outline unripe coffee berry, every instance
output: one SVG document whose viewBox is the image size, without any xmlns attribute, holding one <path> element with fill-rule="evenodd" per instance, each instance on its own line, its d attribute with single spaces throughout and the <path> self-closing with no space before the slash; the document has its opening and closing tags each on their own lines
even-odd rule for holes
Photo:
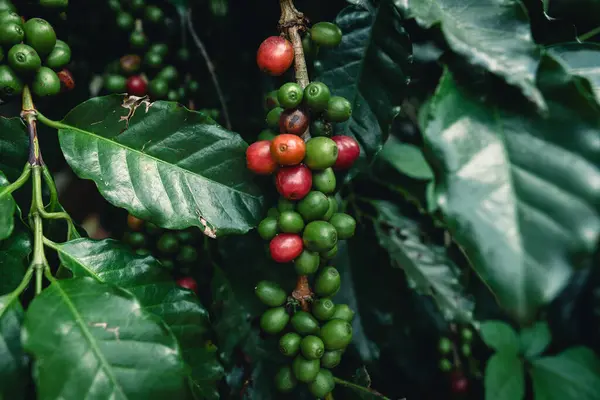
<svg viewBox="0 0 600 400">
<path fill-rule="evenodd" d="M 320 336 L 324 343 L 326 350 L 340 350 L 348 346 L 352 338 L 352 327 L 348 322 L 337 319 L 332 319 L 324 324 L 321 330 Z"/>
<path fill-rule="evenodd" d="M 267 217 L 260 222 L 257 228 L 258 232 L 262 239 L 271 241 L 269 240 L 273 239 L 279 232 L 278 221 L 276 217 Z"/>
<path fill-rule="evenodd" d="M 279 36 L 271 36 L 264 40 L 259 47 L 256 60 L 260 70 L 274 76 L 279 76 L 286 72 L 290 67 L 294 59 L 294 52 L 292 44 L 284 38 Z"/>
<path fill-rule="evenodd" d="M 289 109 L 297 107 L 302 101 L 304 94 L 302 87 L 296 83 L 292 82 L 288 82 L 281 86 L 278 92 L 278 96 L 277 96 L 279 104 L 284 108 Z"/>
<path fill-rule="evenodd" d="M 338 290 L 340 288 L 341 280 L 339 272 L 335 268 L 331 266 L 327 266 L 321 270 L 315 281 L 314 290 L 317 295 L 322 296 L 331 296 L 335 294 Z"/>
<path fill-rule="evenodd" d="M 283 305 L 287 299 L 287 295 L 283 289 L 279 285 L 274 282 L 264 280 L 259 282 L 255 288 L 255 293 L 261 302 L 268 306 L 273 307 L 277 307 Z"/>
<path fill-rule="evenodd" d="M 318 359 L 312 360 L 308 360 L 299 354 L 294 360 L 292 364 L 292 369 L 296 378 L 298 381 L 308 383 L 314 381 L 320 369 L 320 363 Z"/>
<path fill-rule="evenodd" d="M 299 257 L 295 259 L 294 264 L 295 270 L 298 275 L 309 275 L 313 274 L 318 270 L 320 259 L 320 257 L 318 253 L 307 250 L 304 250 Z"/>
<path fill-rule="evenodd" d="M 306 154 L 304 162 L 308 167 L 314 170 L 322 170 L 333 166 L 336 162 L 338 158 L 338 148 L 336 142 L 329 138 L 323 137 L 314 137 L 307 142 L 306 147 Z"/>
<path fill-rule="evenodd" d="M 271 334 L 276 334 L 282 331 L 285 327 L 289 321 L 289 316 L 286 311 L 284 307 L 276 307 L 265 311 L 261 317 L 260 322 L 261 329 L 265 332 Z"/>
<path fill-rule="evenodd" d="M 297 385 L 297 380 L 290 366 L 287 366 L 280 368 L 275 377 L 275 385 L 278 391 L 285 393 L 292 391 Z"/>
<path fill-rule="evenodd" d="M 282 354 L 289 357 L 295 357 L 299 353 L 302 339 L 300 335 L 294 332 L 289 332 L 282 336 L 279 341 L 279 349 Z"/>
<path fill-rule="evenodd" d="M 291 324 L 295 331 L 301 335 L 312 335 L 318 334 L 320 329 L 318 321 L 310 313 L 303 311 L 297 311 L 291 319 Z"/>
<path fill-rule="evenodd" d="M 312 395 L 319 399 L 327 398 L 325 397 L 332 392 L 335 387 L 335 383 L 334 378 L 332 374 L 329 370 L 325 369 L 321 369 L 318 373 L 314 380 L 308 384 L 308 388 Z"/>
<path fill-rule="evenodd" d="M 312 307 L 312 314 L 318 319 L 322 321 L 328 320 L 332 318 L 335 312 L 335 306 L 331 299 L 327 298 L 321 298 L 313 302 Z"/>
<path fill-rule="evenodd" d="M 307 359 L 311 360 L 318 359 L 323 355 L 324 351 L 324 346 L 323 342 L 319 337 L 312 335 L 308 335 L 301 340 L 300 347 L 302 355 Z"/>
</svg>

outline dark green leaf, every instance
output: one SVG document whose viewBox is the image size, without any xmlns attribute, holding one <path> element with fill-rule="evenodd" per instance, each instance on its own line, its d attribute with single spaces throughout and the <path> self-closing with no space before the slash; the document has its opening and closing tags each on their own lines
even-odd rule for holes
<svg viewBox="0 0 600 400">
<path fill-rule="evenodd" d="M 442 79 L 431 106 L 431 118 L 423 135 L 439 173 L 436 191 L 437 203 L 452 235 L 465 252 L 475 270 L 496 296 L 500 305 L 519 318 L 529 320 L 539 307 L 553 299 L 568 281 L 575 266 L 595 249 L 600 232 L 600 173 L 597 145 L 600 140 L 600 112 L 580 83 L 580 78 L 572 78 L 553 58 L 545 57 L 540 68 L 539 84 L 549 101 L 550 113 L 545 117 L 521 109 L 518 114 L 494 103 L 483 104 L 478 95 L 458 86 L 448 70 Z"/>
<path fill-rule="evenodd" d="M 416 179 L 427 180 L 433 179 L 433 173 L 429 165 L 425 159 L 422 151 L 416 146 L 403 143 L 392 135 L 385 144 L 383 149 L 379 155 L 384 160 L 390 164 L 400 172 Z"/>
<path fill-rule="evenodd" d="M 169 327 L 179 342 L 185 360 L 192 369 L 191 379 L 195 390 L 201 392 L 204 398 L 218 398 L 215 382 L 222 377 L 222 368 L 217 360 L 214 347 L 207 343 L 207 334 L 211 328 L 208 313 L 200 303 L 194 293 L 178 286 L 167 271 L 152 256 L 143 257 L 135 254 L 126 246 L 117 241 L 109 239 L 98 241 L 87 239 L 78 239 L 62 244 L 54 245 L 64 266 L 72 271 L 74 277 L 92 277 L 100 282 L 112 284 L 128 290 L 133 293 L 140 302 L 144 310 L 160 317 Z"/>
<path fill-rule="evenodd" d="M 556 56 L 567 65 L 567 69 L 571 74 L 583 77 L 589 80 L 594 90 L 597 101 L 600 102 L 600 70 L 598 67 L 600 56 L 600 44 L 592 43 L 565 43 L 552 46 L 549 49 L 550 54 Z"/>
<path fill-rule="evenodd" d="M 497 352 L 488 361 L 485 371 L 485 378 L 484 383 L 486 400 L 520 400 L 524 398 L 525 392 L 525 380 L 523 363 L 516 354 L 501 352 Z"/>
<path fill-rule="evenodd" d="M 23 352 L 21 344 L 21 325 L 23 318 L 23 310 L 17 298 L 7 295 L 0 297 L 0 398 L 15 400 L 24 398 L 26 388 L 27 364 L 27 359 Z"/>
<path fill-rule="evenodd" d="M 519 351 L 519 341 L 516 333 L 511 326 L 501 321 L 486 321 L 481 323 L 480 328 L 480 333 L 483 341 L 491 348 L 503 353 L 517 355 Z"/>
<path fill-rule="evenodd" d="M 375 228 L 381 245 L 389 252 L 393 265 L 404 270 L 413 288 L 421 294 L 432 296 L 438 305 L 444 316 L 449 320 L 456 320 L 464 322 L 471 322 L 475 302 L 466 294 L 463 286 L 460 282 L 461 274 L 460 270 L 447 255 L 444 248 L 423 242 L 418 224 L 402 215 L 398 207 L 388 201 L 372 201 L 373 206 L 378 210 L 378 216 Z"/>
<path fill-rule="evenodd" d="M 25 126 L 20 118 L 10 118 L 0 117 L 0 170 L 5 174 L 7 179 L 12 182 L 18 178 L 22 171 L 28 159 L 28 140 Z"/>
<path fill-rule="evenodd" d="M 526 9 L 518 0 L 480 0 L 475 2 L 468 0 L 395 0 L 395 2 L 411 16 L 415 17 L 422 26 L 429 27 L 439 24 L 446 40 L 453 51 L 464 57 L 468 62 L 482 67 L 506 80 L 509 84 L 518 86 L 525 96 L 542 109 L 546 108 L 544 99 L 537 87 L 535 79 L 539 61 L 539 50 L 533 40 Z"/>
<path fill-rule="evenodd" d="M 533 367 L 530 371 L 533 382 L 535 400 L 564 400 L 568 399 L 587 400 L 595 400 L 599 399 L 600 377 L 600 361 L 593 351 L 584 347 L 569 348 L 557 356 L 541 358 L 533 361 Z"/>
<path fill-rule="evenodd" d="M 2 190 L 10 184 L 1 170 L 0 172 L 0 241 L 9 237 L 14 229 L 14 216 L 17 206 L 12 194 Z"/>
<path fill-rule="evenodd" d="M 388 134 L 392 120 L 397 112 L 393 109 L 402 103 L 406 93 L 409 61 L 412 51 L 410 41 L 402 25 L 402 18 L 391 0 L 382 0 L 377 7 L 373 7 L 369 1 L 345 8 L 338 16 L 335 22 L 341 29 L 344 35 L 341 44 L 333 49 L 320 49 L 324 56 L 316 80 L 326 83 L 333 90 L 333 95 L 346 97 L 353 105 L 353 113 L 349 122 L 345 124 L 338 124 L 345 134 L 355 137 L 361 146 L 361 158 L 357 164 L 358 168 L 364 169 L 381 148 Z"/>
<path fill-rule="evenodd" d="M 178 229 L 196 226 L 210 236 L 219 236 L 234 233 L 244 233 L 256 225 L 262 212 L 262 197 L 252 182 L 252 177 L 246 167 L 245 160 L 246 143 L 236 134 L 226 130 L 201 113 L 188 110 L 176 103 L 159 101 L 152 103 L 137 98 L 114 95 L 89 100 L 73 109 L 64 119 L 65 126 L 59 130 L 60 145 L 69 164 L 80 177 L 94 180 L 103 196 L 114 205 L 125 208 L 136 216 L 165 228 Z"/>
<path fill-rule="evenodd" d="M 538 322 L 532 326 L 522 329 L 519 336 L 521 353 L 525 355 L 525 357 L 530 358 L 540 355 L 547 347 L 549 345 L 552 338 L 547 322 Z"/>
<path fill-rule="evenodd" d="M 27 258 L 31 251 L 31 239 L 22 224 L 16 227 L 13 235 L 9 238 L 0 242 L 0 295 L 6 294 L 14 290 L 21 281 L 25 273 L 28 263 Z"/>
<path fill-rule="evenodd" d="M 144 311 L 141 304 L 128 292 L 113 286 L 100 283 L 90 278 L 76 278 L 54 282 L 34 299 L 26 313 L 23 328 L 23 347 L 35 357 L 34 375 L 39 399 L 75 398 L 154 399 L 183 399 L 187 389 L 184 377 L 184 366 L 176 339 L 164 323 L 154 316 Z"/>
</svg>

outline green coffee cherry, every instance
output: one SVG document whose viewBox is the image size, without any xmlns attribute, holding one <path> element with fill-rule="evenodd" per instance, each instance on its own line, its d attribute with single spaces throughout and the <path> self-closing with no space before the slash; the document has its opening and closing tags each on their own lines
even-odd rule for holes
<svg viewBox="0 0 600 400">
<path fill-rule="evenodd" d="M 292 370 L 295 376 L 298 381 L 307 383 L 314 381 L 320 369 L 320 364 L 318 359 L 314 360 L 308 360 L 302 356 L 298 355 L 294 360 L 292 364 Z"/>
<path fill-rule="evenodd" d="M 344 350 L 334 350 L 332 351 L 325 351 L 320 361 L 323 368 L 335 368 L 341 361 Z"/>
<path fill-rule="evenodd" d="M 326 252 L 324 252 L 320 254 L 322 259 L 329 260 L 331 260 L 335 258 L 338 252 L 338 245 L 336 244 L 333 248 Z"/>
<path fill-rule="evenodd" d="M 160 7 L 150 5 L 145 8 L 144 17 L 147 21 L 151 22 L 156 24 L 162 22 L 164 19 L 164 13 Z"/>
<path fill-rule="evenodd" d="M 191 55 L 188 49 L 186 48 L 182 48 L 178 50 L 177 54 L 177 58 L 182 62 L 188 62 L 191 56 Z"/>
<path fill-rule="evenodd" d="M 192 263 L 196 261 L 198 257 L 198 254 L 195 248 L 191 246 L 187 245 L 186 245 L 181 248 L 177 257 L 177 261 L 184 263 Z"/>
<path fill-rule="evenodd" d="M 50 53 L 45 61 L 45 65 L 50 68 L 57 70 L 63 67 L 69 63 L 71 58 L 71 50 L 67 43 L 61 40 L 57 40 L 56 44 L 54 48 Z"/>
<path fill-rule="evenodd" d="M 172 89 L 168 91 L 166 98 L 169 101 L 176 102 L 180 100 L 179 94 L 177 90 Z"/>
<path fill-rule="evenodd" d="M 278 92 L 277 96 L 279 103 L 281 107 L 289 109 L 297 107 L 302 101 L 303 97 L 303 91 L 301 86 L 296 83 L 292 82 L 288 82 L 281 86 Z"/>
<path fill-rule="evenodd" d="M 309 313 L 304 311 L 297 311 L 291 319 L 292 326 L 296 332 L 302 335 L 318 334 L 319 330 L 319 324 L 317 320 Z"/>
<path fill-rule="evenodd" d="M 299 275 L 309 275 L 314 274 L 318 270 L 320 258 L 319 254 L 308 250 L 304 250 L 294 261 L 295 272 Z"/>
<path fill-rule="evenodd" d="M 297 380 L 290 366 L 287 366 L 280 368 L 275 376 L 275 385 L 278 391 L 285 393 L 292 391 L 297 385 Z"/>
<path fill-rule="evenodd" d="M 303 232 L 303 241 L 306 248 L 312 251 L 321 252 L 327 251 L 334 247 L 337 243 L 337 232 L 334 226 L 325 221 L 313 221 L 307 224 Z"/>
<path fill-rule="evenodd" d="M 329 223 L 334 226 L 337 232 L 338 240 L 343 240 L 351 238 L 354 234 L 356 226 L 356 222 L 354 218 L 347 214 L 343 213 L 336 213 L 330 218 Z"/>
<path fill-rule="evenodd" d="M 24 42 L 30 46 L 42 57 L 47 56 L 54 48 L 57 41 L 56 34 L 51 24 L 45 20 L 40 18 L 30 18 L 24 25 L 24 34 L 25 32 Z"/>
<path fill-rule="evenodd" d="M 278 201 L 278 207 L 277 207 L 280 212 L 287 211 L 294 211 L 296 206 L 296 203 L 283 197 L 280 197 Z"/>
<path fill-rule="evenodd" d="M 287 299 L 287 294 L 277 283 L 269 281 L 264 280 L 259 282 L 255 288 L 255 293 L 261 302 L 268 306 L 273 307 L 278 307 L 283 305 Z"/>
<path fill-rule="evenodd" d="M 324 324 L 321 330 L 320 336 L 324 343 L 326 350 L 341 350 L 348 346 L 352 338 L 352 326 L 348 322 L 338 319 L 332 319 Z"/>
<path fill-rule="evenodd" d="M 119 12 L 116 17 L 116 23 L 119 28 L 125 31 L 129 31 L 133 29 L 134 28 L 135 20 L 132 15 L 126 12 Z"/>
<path fill-rule="evenodd" d="M 179 245 L 178 241 L 176 237 L 173 233 L 167 232 L 160 237 L 157 243 L 157 247 L 160 252 L 166 254 L 173 254 L 177 253 L 179 249 Z"/>
<path fill-rule="evenodd" d="M 342 97 L 338 96 L 334 96 L 330 98 L 327 109 L 325 115 L 328 120 L 334 122 L 343 122 L 349 119 L 352 113 L 352 107 L 350 102 L 346 99 Z"/>
<path fill-rule="evenodd" d="M 315 280 L 314 291 L 317 295 L 324 297 L 333 295 L 337 292 L 340 287 L 341 283 L 341 279 L 338 270 L 331 266 L 327 266 L 323 268 Z"/>
<path fill-rule="evenodd" d="M 17 13 L 13 11 L 9 10 L 3 10 L 5 11 L 0 11 L 0 22 L 1 24 L 5 24 L 14 23 L 22 27 L 23 26 L 23 22 L 21 16 Z"/>
<path fill-rule="evenodd" d="M 325 137 L 315 137 L 306 142 L 306 153 L 304 162 L 311 170 L 322 170 L 333 166 L 337 159 L 339 150 L 336 143 L 332 139 Z"/>
<path fill-rule="evenodd" d="M 276 334 L 282 331 L 285 327 L 289 321 L 289 316 L 284 307 L 275 307 L 277 308 L 272 308 L 264 312 L 260 320 L 260 326 L 263 331 L 269 334 Z"/>
<path fill-rule="evenodd" d="M 316 57 L 316 56 L 318 52 L 318 45 L 315 44 L 312 40 L 310 36 L 310 32 L 307 32 L 302 39 L 303 52 L 304 52 L 305 57 L 309 62 L 309 59 Z"/>
<path fill-rule="evenodd" d="M 61 85 L 60 80 L 55 72 L 49 68 L 45 67 L 41 67 L 36 73 L 33 80 L 31 87 L 32 91 L 36 96 L 40 97 L 56 95 L 60 92 Z"/>
<path fill-rule="evenodd" d="M 167 65 L 158 73 L 157 77 L 158 77 L 167 81 L 168 82 L 175 82 L 178 78 L 179 75 L 177 69 L 172 65 Z"/>
<path fill-rule="evenodd" d="M 309 391 L 317 398 L 322 399 L 326 397 L 335 387 L 335 382 L 333 376 L 330 370 L 325 369 L 321 369 L 318 373 L 314 380 L 308 384 Z"/>
<path fill-rule="evenodd" d="M 266 129 L 262 131 L 258 134 L 257 141 L 267 140 L 270 141 L 274 139 L 277 135 L 270 129 Z"/>
<path fill-rule="evenodd" d="M 15 72 L 22 74 L 31 74 L 37 71 L 41 66 L 41 60 L 38 54 L 31 46 L 24 44 L 17 44 L 10 48 L 7 59 L 8 63 Z"/>
<path fill-rule="evenodd" d="M 333 134 L 333 129 L 332 124 L 326 121 L 320 119 L 316 119 L 311 122 L 310 130 L 313 137 L 331 137 Z"/>
<path fill-rule="evenodd" d="M 332 318 L 335 312 L 335 305 L 330 298 L 321 298 L 313 302 L 312 307 L 312 313 L 318 320 L 322 321 L 326 321 Z"/>
<path fill-rule="evenodd" d="M 438 344 L 438 349 L 440 353 L 445 355 L 450 353 L 452 351 L 453 345 L 451 340 L 445 337 L 441 337 Z"/>
<path fill-rule="evenodd" d="M 471 348 L 469 344 L 466 343 L 461 346 L 461 352 L 465 357 L 469 357 L 471 354 Z"/>
<path fill-rule="evenodd" d="M 353 310 L 346 304 L 337 304 L 335 307 L 334 313 L 331 319 L 338 319 L 343 320 L 350 323 L 353 319 L 355 314 Z"/>
<path fill-rule="evenodd" d="M 300 348 L 301 352 L 304 357 L 309 360 L 313 360 L 321 358 L 324 352 L 324 346 L 323 341 L 318 337 L 313 335 L 309 335 L 301 339 Z"/>
<path fill-rule="evenodd" d="M 147 222 L 145 225 L 146 231 L 151 235 L 157 235 L 162 233 L 163 231 L 163 229 L 154 224 L 150 222 Z"/>
<path fill-rule="evenodd" d="M 298 334 L 294 332 L 289 332 L 282 336 L 279 341 L 279 349 L 282 354 L 289 357 L 295 357 L 299 353 L 302 337 Z"/>
<path fill-rule="evenodd" d="M 105 89 L 112 93 L 122 93 L 126 91 L 126 83 L 127 79 L 123 76 L 119 75 L 111 74 L 105 77 L 104 81 L 104 85 Z"/>
<path fill-rule="evenodd" d="M 186 89 L 191 93 L 193 94 L 198 93 L 200 89 L 200 85 L 198 81 L 193 80 L 189 80 L 186 85 Z"/>
<path fill-rule="evenodd" d="M 310 31 L 311 37 L 314 42 L 320 46 L 327 47 L 335 47 L 339 45 L 342 39 L 342 33 L 339 27 L 333 23 L 327 22 L 318 22 L 311 27 Z"/>
<path fill-rule="evenodd" d="M 177 231 L 175 234 L 178 240 L 183 243 L 191 243 L 194 239 L 194 234 L 188 230 L 184 231 Z"/>
<path fill-rule="evenodd" d="M 269 111 L 266 117 L 266 122 L 268 127 L 272 129 L 277 130 L 279 129 L 279 121 L 284 110 L 282 107 L 275 107 Z"/>
<path fill-rule="evenodd" d="M 268 210 L 267 215 L 269 217 L 271 217 L 278 218 L 280 213 L 277 208 L 273 207 L 272 207 Z"/>
<path fill-rule="evenodd" d="M 174 263 L 172 260 L 168 259 L 159 259 L 160 263 L 167 269 L 173 269 L 174 267 Z"/>
<path fill-rule="evenodd" d="M 7 11 L 11 11 L 16 12 L 16 8 L 12 3 L 10 0 L 0 0 L 0 12 Z"/>
<path fill-rule="evenodd" d="M 451 361 L 447 359 L 444 358 L 440 360 L 439 365 L 440 370 L 444 372 L 448 372 L 452 369 L 453 365 Z"/>
<path fill-rule="evenodd" d="M 469 342 L 472 340 L 473 336 L 473 331 L 468 328 L 463 328 L 461 331 L 461 335 L 464 341 Z"/>
<path fill-rule="evenodd" d="M 275 217 L 267 217 L 260 222 L 257 229 L 259 234 L 262 239 L 270 241 L 272 239 L 279 233 L 278 219 Z"/>
<path fill-rule="evenodd" d="M 144 57 L 144 65 L 153 70 L 155 70 L 161 67 L 162 67 L 164 61 L 163 56 L 157 53 L 149 52 L 147 52 Z"/>
<path fill-rule="evenodd" d="M 320 82 L 313 82 L 306 86 L 304 93 L 304 100 L 307 106 L 312 110 L 316 112 L 324 111 L 327 107 L 331 94 L 329 88 L 324 83 Z"/>
<path fill-rule="evenodd" d="M 154 78 L 149 82 L 148 86 L 148 90 L 151 96 L 156 99 L 163 99 L 167 96 L 169 89 L 168 83 L 164 80 L 159 78 Z"/>
<path fill-rule="evenodd" d="M 23 82 L 21 80 L 15 73 L 11 68 L 6 65 L 0 65 L 0 98 L 6 100 L 19 95 L 22 93 L 24 86 Z"/>
<path fill-rule="evenodd" d="M 19 43 L 23 41 L 24 35 L 24 30 L 19 24 L 15 23 L 0 23 L 0 45 L 8 48 Z"/>
<path fill-rule="evenodd" d="M 327 211 L 329 207 L 329 202 L 327 196 L 323 193 L 319 191 L 310 191 L 303 199 L 299 201 L 297 206 L 297 210 L 306 221 L 312 221 L 320 219 L 324 216 Z"/>
<path fill-rule="evenodd" d="M 336 177 L 334 172 L 332 168 L 327 168 L 321 171 L 315 171 L 312 176 L 313 188 L 316 190 L 326 194 L 330 194 L 334 192 L 336 187 Z"/>
<path fill-rule="evenodd" d="M 147 43 L 148 43 L 148 39 L 144 33 L 140 31 L 135 31 L 130 34 L 129 41 L 130 45 L 134 48 L 139 49 L 146 47 Z"/>
<path fill-rule="evenodd" d="M 136 249 L 135 254 L 139 255 L 140 256 L 146 256 L 151 255 L 151 251 L 149 249 L 143 248 L 139 248 L 141 249 Z"/>
<path fill-rule="evenodd" d="M 165 43 L 154 43 L 149 47 L 148 52 L 158 54 L 163 57 L 166 57 L 168 53 L 168 45 Z"/>
<path fill-rule="evenodd" d="M 128 232 L 126 235 L 125 240 L 129 245 L 135 248 L 142 247 L 146 244 L 146 239 L 144 234 L 140 232 Z"/>
<path fill-rule="evenodd" d="M 299 233 L 303 230 L 305 225 L 302 216 L 298 212 L 292 211 L 284 211 L 279 214 L 278 223 L 279 228 L 282 232 L 289 233 Z"/>
<path fill-rule="evenodd" d="M 322 219 L 326 221 L 329 221 L 332 216 L 338 211 L 338 205 L 336 200 L 333 196 L 329 196 L 328 199 L 329 203 L 329 207 L 328 210 Z"/>
</svg>

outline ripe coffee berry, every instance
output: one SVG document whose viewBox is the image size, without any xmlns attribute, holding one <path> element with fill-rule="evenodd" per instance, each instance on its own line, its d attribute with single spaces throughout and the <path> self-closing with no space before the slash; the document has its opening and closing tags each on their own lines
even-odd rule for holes
<svg viewBox="0 0 600 400">
<path fill-rule="evenodd" d="M 140 76 L 136 75 L 129 78 L 126 83 L 127 92 L 131 95 L 138 96 L 142 96 L 146 95 L 147 91 L 147 84 L 145 80 Z"/>
<path fill-rule="evenodd" d="M 274 172 L 277 166 L 276 162 L 273 158 L 270 151 L 271 143 L 272 142 L 265 140 L 254 143 L 248 147 L 246 154 L 247 168 L 257 174 L 264 175 L 268 175 Z"/>
<path fill-rule="evenodd" d="M 257 63 L 261 71 L 265 72 L 273 76 L 279 76 L 286 72 L 292 64 L 294 57 L 294 52 L 292 44 L 284 38 L 279 36 L 271 36 L 262 42 L 257 52 Z"/>
<path fill-rule="evenodd" d="M 288 133 L 296 135 L 301 135 L 305 132 L 309 125 L 310 119 L 307 113 L 303 109 L 299 108 L 285 110 L 281 115 L 279 121 L 279 128 L 281 133 Z"/>
<path fill-rule="evenodd" d="M 194 278 L 190 277 L 183 277 L 177 280 L 177 284 L 182 287 L 190 290 L 196 293 L 197 293 L 198 286 L 196 281 Z"/>
<path fill-rule="evenodd" d="M 295 165 L 300 163 L 304 158 L 306 150 L 306 143 L 298 136 L 290 134 L 282 134 L 277 136 L 272 140 L 270 149 L 272 157 L 281 165 Z"/>
<path fill-rule="evenodd" d="M 305 197 L 311 189 L 312 185 L 312 172 L 304 165 L 301 164 L 296 166 L 286 167 L 281 168 L 277 173 L 276 178 L 276 186 L 279 194 L 289 200 L 299 200 Z"/>
<path fill-rule="evenodd" d="M 269 248 L 272 259 L 277 262 L 284 263 L 291 262 L 301 254 L 303 250 L 303 242 L 301 237 L 297 234 L 285 233 L 281 233 L 271 240 Z"/>
<path fill-rule="evenodd" d="M 360 154 L 360 148 L 357 141 L 353 138 L 348 136 L 338 135 L 331 138 L 337 145 L 338 150 L 338 154 L 337 159 L 333 167 L 337 170 L 342 170 L 349 169 L 354 163 Z"/>
<path fill-rule="evenodd" d="M 57 72 L 57 75 L 60 81 L 61 86 L 61 90 L 62 92 L 66 92 L 74 89 L 75 87 L 75 81 L 72 74 L 71 73 L 68 69 L 62 69 L 61 71 Z"/>
<path fill-rule="evenodd" d="M 455 371 L 451 377 L 451 389 L 453 393 L 458 394 L 462 394 L 466 393 L 468 389 L 469 383 L 468 379 L 463 375 L 461 371 Z"/>
</svg>

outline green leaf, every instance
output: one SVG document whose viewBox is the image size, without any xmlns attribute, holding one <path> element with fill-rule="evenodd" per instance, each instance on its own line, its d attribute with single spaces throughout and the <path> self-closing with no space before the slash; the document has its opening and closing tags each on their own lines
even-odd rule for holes
<svg viewBox="0 0 600 400">
<path fill-rule="evenodd" d="M 600 388 L 600 361 L 593 351 L 584 347 L 569 348 L 557 356 L 541 358 L 533 361 L 530 372 L 533 382 L 533 387 L 536 400 L 597 400 L 599 396 L 598 388 Z"/>
<path fill-rule="evenodd" d="M 465 252 L 475 270 L 494 294 L 500 305 L 520 319 L 530 320 L 538 308 L 552 300 L 569 280 L 573 269 L 594 251 L 600 232 L 600 171 L 596 144 L 600 141 L 600 114 L 579 80 L 568 75 L 561 65 L 548 56 L 543 58 L 538 82 L 549 102 L 549 114 L 545 117 L 521 108 L 516 113 L 491 101 L 486 104 L 481 101 L 480 95 L 456 84 L 451 73 L 446 71 L 439 85 L 431 106 L 431 118 L 424 133 L 426 145 L 437 170 L 436 201 L 452 235 Z"/>
<path fill-rule="evenodd" d="M 78 398 L 151 399 L 184 398 L 187 388 L 184 376 L 184 366 L 176 339 L 164 323 L 142 309 L 142 305 L 128 292 L 113 286 L 99 283 L 90 278 L 76 278 L 54 282 L 32 301 L 26 313 L 22 337 L 24 349 L 35 357 L 34 375 L 39 399 Z"/>
<path fill-rule="evenodd" d="M 521 353 L 525 355 L 525 357 L 530 358 L 536 357 L 542 353 L 550 343 L 552 338 L 547 322 L 538 322 L 532 326 L 522 329 L 519 336 Z"/>
<path fill-rule="evenodd" d="M 179 342 L 185 360 L 192 369 L 191 380 L 195 390 L 199 391 L 204 398 L 218 398 L 216 383 L 222 376 L 222 368 L 217 359 L 214 347 L 207 343 L 207 335 L 210 331 L 209 315 L 194 293 L 178 286 L 158 261 L 149 256 L 145 257 L 134 254 L 129 247 L 111 239 L 96 241 L 89 239 L 78 239 L 62 244 L 52 245 L 56 249 L 63 265 L 73 272 L 73 277 L 91 277 L 100 282 L 112 284 L 128 290 L 141 302 L 142 309 L 159 317 L 167 324 Z"/>
<path fill-rule="evenodd" d="M 517 334 L 511 326 L 501 321 L 485 321 L 480 324 L 480 334 L 485 344 L 499 352 L 516 355 L 519 351 L 519 342 Z"/>
<path fill-rule="evenodd" d="M 393 136 L 390 136 L 379 155 L 384 160 L 390 164 L 400 172 L 411 177 L 416 179 L 427 180 L 433 179 L 433 173 L 423 154 L 422 150 L 413 145 L 403 143 Z"/>
<path fill-rule="evenodd" d="M 23 351 L 21 344 L 21 325 L 23 318 L 23 310 L 17 298 L 10 296 L 2 296 L 0 299 L 0 398 L 11 399 L 20 399 L 24 398 L 26 391 L 26 376 L 28 376 L 27 365 L 27 359 Z"/>
<path fill-rule="evenodd" d="M 465 293 L 465 289 L 460 281 L 461 275 L 460 270 L 447 255 L 445 248 L 425 243 L 421 238 L 422 234 L 418 224 L 402 215 L 398 207 L 388 201 L 372 201 L 372 205 L 377 209 L 378 215 L 375 226 L 380 245 L 388 251 L 393 265 L 404 270 L 409 281 L 414 289 L 421 294 L 432 296 L 446 319 L 471 323 L 474 306 L 474 301 Z"/>
<path fill-rule="evenodd" d="M 546 105 L 542 95 L 536 86 L 535 79 L 539 61 L 539 50 L 532 37 L 526 9 L 519 0 L 395 0 L 395 2 L 411 16 L 416 18 L 420 25 L 428 28 L 435 25 L 439 25 L 450 48 L 469 62 L 485 69 L 501 77 L 510 84 L 519 87 L 523 94 L 540 108 L 545 109 Z"/>
<path fill-rule="evenodd" d="M 25 126 L 20 118 L 10 118 L 0 117 L 0 169 L 5 175 L 8 180 L 12 182 L 19 177 L 28 158 L 28 139 Z"/>
<path fill-rule="evenodd" d="M 25 273 L 28 263 L 27 258 L 31 251 L 31 239 L 28 232 L 25 231 L 25 227 L 20 224 L 15 227 L 13 235 L 7 239 L 0 242 L 0 295 L 6 294 L 14 290 L 20 283 Z"/>
<path fill-rule="evenodd" d="M 571 74 L 580 76 L 587 79 L 591 84 L 597 100 L 600 104 L 600 70 L 598 67 L 598 61 L 600 58 L 600 44 L 592 43 L 564 43 L 549 47 L 549 53 L 563 61 L 566 65 L 568 70 Z"/>
<path fill-rule="evenodd" d="M 353 114 L 348 123 L 337 124 L 337 128 L 345 134 L 355 137 L 361 146 L 361 157 L 357 163 L 356 169 L 365 169 L 381 148 L 387 136 L 393 119 L 397 112 L 393 109 L 402 103 L 406 95 L 409 67 L 412 49 L 410 40 L 402 25 L 402 18 L 391 0 L 382 0 L 377 7 L 372 6 L 372 2 L 363 2 L 354 6 L 347 6 L 334 21 L 341 29 L 344 35 L 341 44 L 336 48 L 319 50 L 323 56 L 316 80 L 323 82 L 332 88 L 334 95 L 346 97 L 353 105 Z"/>
<path fill-rule="evenodd" d="M 515 354 L 499 352 L 493 355 L 488 361 L 485 371 L 484 385 L 485 389 L 485 400 L 520 400 L 524 398 L 525 392 L 525 382 L 523 362 Z"/>
<path fill-rule="evenodd" d="M 2 190 L 11 183 L 6 178 L 4 174 L 0 170 L 0 240 L 4 240 L 10 236 L 14 228 L 14 214 L 17 208 L 16 203 L 11 193 Z"/>
<path fill-rule="evenodd" d="M 79 105 L 66 116 L 59 130 L 60 145 L 67 161 L 79 177 L 93 180 L 104 197 L 114 205 L 125 208 L 134 215 L 168 229 L 184 229 L 195 225 L 211 237 L 235 233 L 244 233 L 256 225 L 262 213 L 262 197 L 252 182 L 252 177 L 246 167 L 245 156 L 247 145 L 240 136 L 228 131 L 203 114 L 189 110 L 176 103 L 159 101 L 151 103 L 143 99 L 114 95 L 90 99 Z"/>
</svg>

